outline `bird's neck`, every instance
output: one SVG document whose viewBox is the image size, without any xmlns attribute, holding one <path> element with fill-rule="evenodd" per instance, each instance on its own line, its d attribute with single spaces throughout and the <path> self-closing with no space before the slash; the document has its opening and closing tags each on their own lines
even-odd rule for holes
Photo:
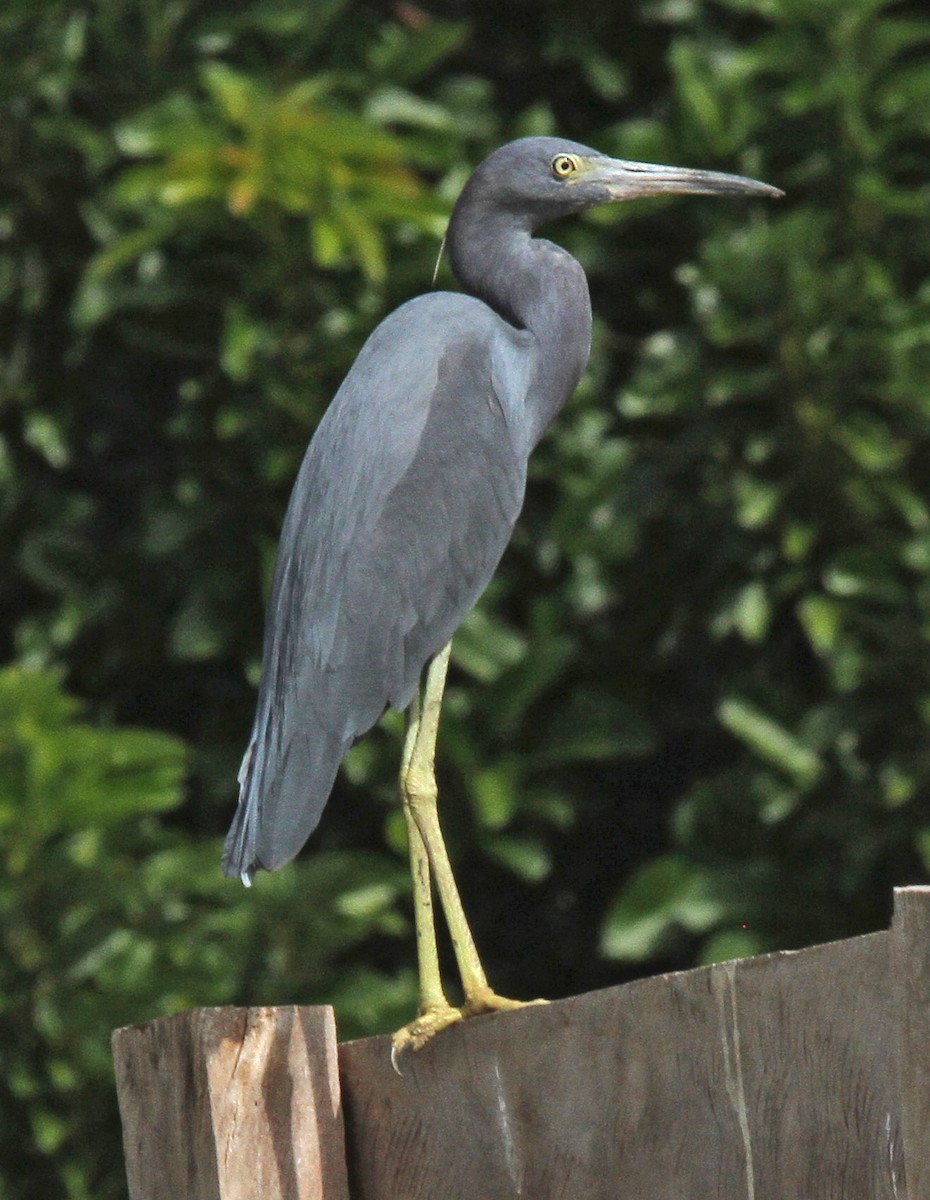
<svg viewBox="0 0 930 1200">
<path fill-rule="evenodd" d="M 447 238 L 451 264 L 464 289 L 488 304 L 505 322 L 532 335 L 538 348 L 527 398 L 529 450 L 533 447 L 571 396 L 584 370 L 590 354 L 592 318 L 586 277 L 579 263 L 565 250 L 545 240 L 533 237 L 530 229 L 520 226 L 507 214 L 455 212 Z"/>
</svg>

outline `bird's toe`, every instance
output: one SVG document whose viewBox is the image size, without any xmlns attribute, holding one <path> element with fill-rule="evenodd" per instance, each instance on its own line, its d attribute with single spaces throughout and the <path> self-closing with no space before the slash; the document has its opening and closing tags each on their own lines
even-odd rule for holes
<svg viewBox="0 0 930 1200">
<path fill-rule="evenodd" d="M 399 1063 L 403 1055 L 410 1050 L 419 1050 L 438 1033 L 461 1020 L 466 1015 L 462 1008 L 447 1005 L 440 1007 L 427 1009 L 419 1014 L 415 1019 L 393 1034 L 391 1056 L 393 1068 L 400 1073 Z"/>
</svg>

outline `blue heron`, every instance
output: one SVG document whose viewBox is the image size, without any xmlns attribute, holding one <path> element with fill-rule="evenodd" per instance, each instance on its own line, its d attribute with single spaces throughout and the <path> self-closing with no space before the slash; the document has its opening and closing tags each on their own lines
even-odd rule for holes
<svg viewBox="0 0 930 1200">
<path fill-rule="evenodd" d="M 418 1017 L 394 1035 L 395 1050 L 420 1047 L 435 1033 L 465 1016 L 519 1006 L 490 990 L 460 900 L 438 821 L 434 758 L 439 716 L 452 635 L 486 588 L 511 537 L 522 506 L 529 455 L 575 389 L 589 358 L 592 317 L 585 271 L 564 249 L 533 235 L 544 223 L 600 204 L 665 193 L 782 195 L 778 189 L 742 176 L 617 160 L 560 138 L 530 137 L 509 143 L 489 155 L 470 176 L 452 213 L 446 240 L 451 266 L 465 292 L 437 291 L 408 301 L 371 333 L 318 427 L 301 466 L 286 514 L 266 617 L 261 681 L 254 724 L 239 776 L 240 798 L 222 859 L 225 873 L 250 883 L 257 869 L 275 869 L 293 859 L 316 827 L 346 752 L 391 707 L 408 712 L 399 783 L 410 848 L 420 987 Z M 449 929 L 464 993 L 464 1005 L 450 1005 L 441 982 L 432 906 L 434 884 Z"/>
</svg>

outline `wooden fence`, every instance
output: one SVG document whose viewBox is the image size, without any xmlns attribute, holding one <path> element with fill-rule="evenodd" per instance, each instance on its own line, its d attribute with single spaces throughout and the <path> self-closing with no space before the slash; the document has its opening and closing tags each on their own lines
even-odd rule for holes
<svg viewBox="0 0 930 1200">
<path fill-rule="evenodd" d="M 387 1037 L 338 1045 L 330 1008 L 205 1009 L 119 1030 L 113 1040 L 131 1200 L 589 1200 L 930 1200 L 930 887 L 898 889 L 890 932 L 672 974 L 453 1027 L 405 1062 L 402 1078 L 391 1069 Z"/>
</svg>

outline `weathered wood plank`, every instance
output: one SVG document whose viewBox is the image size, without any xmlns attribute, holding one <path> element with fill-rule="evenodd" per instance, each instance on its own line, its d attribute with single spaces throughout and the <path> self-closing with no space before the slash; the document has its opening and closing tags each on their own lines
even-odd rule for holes
<svg viewBox="0 0 930 1200">
<path fill-rule="evenodd" d="M 113 1044 L 130 1200 L 348 1200 L 334 1023 L 331 1008 L 203 1008 L 114 1032 Z"/>
<path fill-rule="evenodd" d="M 911 887 L 895 889 L 895 909 L 892 927 L 894 972 L 898 988 L 901 1049 L 900 1060 L 900 1098 L 902 1133 L 907 1175 L 905 1188 L 901 1186 L 900 1195 L 908 1200 L 930 1200 L 930 887 Z"/>
<path fill-rule="evenodd" d="M 387 1038 L 346 1044 L 339 1051 L 347 1118 L 348 1166 L 353 1200 L 499 1200 L 523 1197 L 539 1200 L 784 1200 L 930 1200 L 930 887 L 898 890 L 893 932 L 666 976 L 456 1027 L 404 1062 L 404 1077 L 392 1073 Z M 115 1032 L 114 1046 L 131 1200 L 349 1200 L 334 1029 L 329 1009 L 203 1009 Z"/>
<path fill-rule="evenodd" d="M 667 976 L 454 1027 L 404 1062 L 402 1079 L 390 1067 L 388 1039 L 371 1039 L 340 1046 L 352 1200 L 430 1200 L 476 1196 L 484 1200 L 715 1200 L 905 1200 L 903 1152 L 898 1113 L 898 1010 L 889 934 L 878 934 L 792 953 L 775 954 Z"/>
</svg>

